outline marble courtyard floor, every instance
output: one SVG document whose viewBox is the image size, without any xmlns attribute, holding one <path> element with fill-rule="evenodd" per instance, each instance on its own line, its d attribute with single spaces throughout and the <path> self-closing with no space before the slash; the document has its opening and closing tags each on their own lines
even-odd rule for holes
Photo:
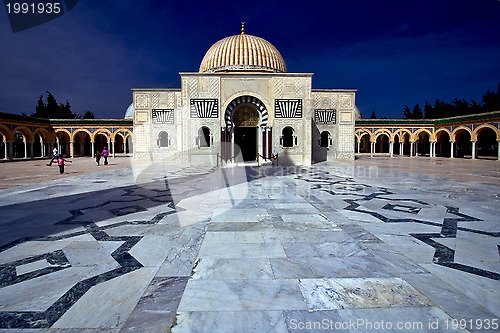
<svg viewBox="0 0 500 333">
<path fill-rule="evenodd" d="M 345 162 L 325 162 L 310 167 L 244 166 L 222 168 L 170 165 L 163 163 L 131 163 L 127 158 L 111 159 L 111 168 L 95 167 L 90 159 L 76 159 L 62 178 L 40 161 L 1 163 L 0 218 L 0 332 L 434 332 L 498 332 L 500 328 L 500 162 L 418 158 L 381 158 Z"/>
</svg>

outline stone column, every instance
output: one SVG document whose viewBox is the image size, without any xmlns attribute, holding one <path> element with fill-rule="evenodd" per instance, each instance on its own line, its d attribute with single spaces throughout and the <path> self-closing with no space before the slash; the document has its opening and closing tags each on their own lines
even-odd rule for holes
<svg viewBox="0 0 500 333">
<path fill-rule="evenodd" d="M 370 141 L 370 157 L 374 157 L 373 156 L 375 149 L 375 142 Z"/>
<path fill-rule="evenodd" d="M 476 159 L 476 142 L 478 141 L 474 140 L 470 142 L 472 142 L 472 148 L 471 153 L 472 155 L 472 159 Z"/>
<path fill-rule="evenodd" d="M 95 142 L 91 141 L 91 157 L 93 157 L 94 159 L 95 155 L 95 150 L 94 143 Z"/>
<path fill-rule="evenodd" d="M 454 158 L 454 143 L 455 143 L 454 141 L 450 141 L 451 148 L 450 153 L 450 158 Z"/>
<path fill-rule="evenodd" d="M 28 157 L 27 153 L 28 149 L 27 150 L 28 145 L 26 141 L 24 141 L 24 154 L 25 154 L 24 158 L 27 159 Z"/>
<path fill-rule="evenodd" d="M 124 140 L 123 145 L 123 151 L 125 155 L 127 152 L 126 148 L 127 144 L 126 146 L 126 140 Z"/>
<path fill-rule="evenodd" d="M 31 154 L 30 159 L 34 159 L 34 142 L 30 141 L 29 143 L 30 147 L 30 152 Z"/>
<path fill-rule="evenodd" d="M 73 158 L 74 158 L 74 141 L 70 141 L 69 146 L 70 144 L 70 157 Z"/>
<path fill-rule="evenodd" d="M 114 144 L 116 143 L 113 141 L 111 141 L 111 146 L 113 147 L 112 151 L 114 159 L 116 157 Z"/>
<path fill-rule="evenodd" d="M 413 157 L 413 154 L 414 142 L 410 141 L 410 157 Z"/>
<path fill-rule="evenodd" d="M 400 142 L 400 148 L 399 155 L 402 156 L 403 154 L 404 142 Z"/>
<path fill-rule="evenodd" d="M 497 140 L 497 160 L 499 160 L 500 162 L 500 140 Z"/>
<path fill-rule="evenodd" d="M 13 141 L 7 141 L 6 147 L 7 145 L 8 147 L 8 155 L 6 153 L 6 157 L 7 156 L 9 156 L 8 160 L 13 160 Z"/>
<path fill-rule="evenodd" d="M 357 153 L 360 153 L 361 143 L 359 140 L 357 143 Z"/>
<path fill-rule="evenodd" d="M 418 157 L 419 152 L 418 149 L 419 141 L 417 141 L 414 143 L 415 155 L 416 156 Z"/>
<path fill-rule="evenodd" d="M 390 152 L 390 156 L 391 158 L 395 156 L 393 156 L 394 147 L 394 143 L 395 142 L 391 141 L 389 147 Z"/>
</svg>

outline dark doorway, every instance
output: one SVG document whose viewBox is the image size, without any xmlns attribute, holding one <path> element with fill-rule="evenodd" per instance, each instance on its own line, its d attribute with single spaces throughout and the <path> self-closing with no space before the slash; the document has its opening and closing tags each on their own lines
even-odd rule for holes
<svg viewBox="0 0 500 333">
<path fill-rule="evenodd" d="M 257 148 L 257 127 L 235 127 L 234 133 L 235 153 L 236 157 L 240 152 L 244 161 L 251 161 L 256 160 Z"/>
</svg>

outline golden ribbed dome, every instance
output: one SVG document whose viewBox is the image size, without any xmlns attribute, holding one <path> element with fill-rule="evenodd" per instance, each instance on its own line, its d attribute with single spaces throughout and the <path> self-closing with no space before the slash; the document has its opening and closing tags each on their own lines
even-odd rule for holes
<svg viewBox="0 0 500 333">
<path fill-rule="evenodd" d="M 207 72 L 240 71 L 287 72 L 286 65 L 283 58 L 277 49 L 269 42 L 261 38 L 255 36 L 244 34 L 227 37 L 215 43 L 206 53 L 201 63 L 199 73 Z"/>
</svg>

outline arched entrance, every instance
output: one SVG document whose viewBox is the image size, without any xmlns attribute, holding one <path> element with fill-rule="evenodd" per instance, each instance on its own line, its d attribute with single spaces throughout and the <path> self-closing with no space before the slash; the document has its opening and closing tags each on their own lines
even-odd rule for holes
<svg viewBox="0 0 500 333">
<path fill-rule="evenodd" d="M 235 155 L 238 156 L 240 152 L 244 161 L 251 161 L 256 159 L 257 153 L 257 129 L 260 119 L 258 111 L 252 105 L 242 105 L 234 111 L 232 119 L 234 127 L 234 135 Z"/>
<path fill-rule="evenodd" d="M 268 113 L 264 103 L 257 98 L 252 96 L 240 96 L 231 101 L 227 107 L 224 116 L 226 127 L 222 127 L 221 140 L 221 154 L 223 158 L 228 159 L 232 157 L 237 157 L 241 158 L 245 161 L 250 161 L 255 160 L 258 154 L 266 158 L 271 157 L 271 141 L 272 135 L 270 127 L 267 127 Z"/>
</svg>

